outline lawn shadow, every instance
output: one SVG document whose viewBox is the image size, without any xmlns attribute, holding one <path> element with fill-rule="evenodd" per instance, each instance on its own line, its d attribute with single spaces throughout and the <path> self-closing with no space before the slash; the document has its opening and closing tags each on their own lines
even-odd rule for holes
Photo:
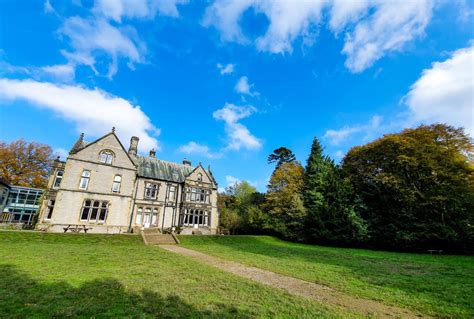
<svg viewBox="0 0 474 319">
<path fill-rule="evenodd" d="M 31 278 L 27 273 L 21 272 L 11 265 L 0 265 L 0 272 L 2 276 L 0 283 L 0 308 L 3 316 L 20 318 L 29 317 L 53 317 L 57 318 L 68 317 L 100 317 L 159 318 L 252 318 L 251 314 L 246 311 L 222 304 L 217 303 L 206 306 L 209 309 L 199 309 L 172 293 L 172 287 L 170 287 L 170 294 L 165 296 L 151 290 L 143 290 L 139 292 L 133 292 L 126 289 L 118 280 L 111 278 L 90 281 L 76 287 L 65 282 L 41 283 Z"/>
</svg>

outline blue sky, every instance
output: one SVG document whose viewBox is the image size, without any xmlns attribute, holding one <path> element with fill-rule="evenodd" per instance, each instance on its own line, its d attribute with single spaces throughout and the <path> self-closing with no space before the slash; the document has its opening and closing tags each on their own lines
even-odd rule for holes
<svg viewBox="0 0 474 319">
<path fill-rule="evenodd" d="M 113 125 L 127 148 L 131 134 L 140 137 L 139 150 L 146 155 L 151 148 L 158 150 L 157 156 L 165 160 L 180 161 L 185 158 L 211 166 L 220 186 L 224 187 L 238 180 L 248 180 L 263 192 L 273 168 L 266 163 L 266 157 L 275 147 L 286 146 L 293 150 L 301 162 L 305 162 L 314 135 L 321 140 L 327 154 L 339 161 L 350 147 L 366 143 L 384 134 L 425 123 L 443 122 L 464 127 L 469 134 L 474 135 L 474 51 L 473 46 L 474 4 L 469 1 L 436 1 L 422 0 L 400 1 L 320 1 L 220 0 L 210 1 L 158 0 L 36 1 L 26 2 L 8 0 L 0 2 L 0 138 L 6 142 L 21 138 L 49 144 L 59 154 L 65 156 L 81 131 L 92 140 L 110 131 Z"/>
</svg>

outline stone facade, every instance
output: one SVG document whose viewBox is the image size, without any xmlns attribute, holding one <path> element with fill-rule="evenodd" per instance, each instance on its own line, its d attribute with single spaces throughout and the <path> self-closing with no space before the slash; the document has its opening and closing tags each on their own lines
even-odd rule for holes
<svg viewBox="0 0 474 319">
<path fill-rule="evenodd" d="M 198 230 L 204 234 L 215 234 L 218 226 L 217 195 L 217 185 L 209 168 L 205 169 L 201 164 L 193 168 L 188 160 L 180 164 L 168 162 L 156 158 L 153 149 L 147 157 L 137 155 L 138 137 L 132 137 L 130 147 L 127 152 L 113 131 L 92 143 L 85 142 L 82 134 L 71 150 L 66 162 L 56 159 L 39 216 L 38 228 L 53 232 L 63 232 L 65 227 L 72 225 L 86 226 L 91 233 L 119 233 L 137 231 L 142 228 L 156 227 L 162 230 L 179 226 L 184 234 Z"/>
</svg>

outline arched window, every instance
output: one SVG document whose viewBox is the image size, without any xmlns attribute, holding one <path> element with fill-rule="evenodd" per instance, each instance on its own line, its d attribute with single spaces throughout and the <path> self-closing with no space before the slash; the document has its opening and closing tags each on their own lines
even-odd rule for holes
<svg viewBox="0 0 474 319">
<path fill-rule="evenodd" d="M 114 154 L 112 151 L 108 150 L 104 150 L 100 152 L 100 154 L 99 159 L 101 163 L 107 164 L 111 165 L 113 160 Z"/>
<path fill-rule="evenodd" d="M 197 179 L 198 181 L 202 181 L 202 174 L 200 173 L 197 174 Z"/>
<path fill-rule="evenodd" d="M 120 191 L 122 177 L 119 175 L 115 175 L 112 188 L 112 192 L 117 193 L 121 192 Z"/>
</svg>

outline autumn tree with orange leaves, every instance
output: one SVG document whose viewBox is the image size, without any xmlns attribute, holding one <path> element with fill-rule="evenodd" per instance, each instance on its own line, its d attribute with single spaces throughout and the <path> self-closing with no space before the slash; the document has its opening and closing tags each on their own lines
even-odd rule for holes
<svg viewBox="0 0 474 319">
<path fill-rule="evenodd" d="M 12 185 L 40 188 L 45 188 L 49 177 L 52 161 L 52 150 L 50 146 L 35 142 L 30 142 L 20 139 L 10 143 L 0 142 L 0 176 Z"/>
</svg>

